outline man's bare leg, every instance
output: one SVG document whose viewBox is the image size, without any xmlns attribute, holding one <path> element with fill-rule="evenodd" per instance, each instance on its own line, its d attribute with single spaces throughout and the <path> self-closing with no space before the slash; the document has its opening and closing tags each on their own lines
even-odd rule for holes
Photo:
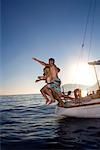
<svg viewBox="0 0 100 150">
<path fill-rule="evenodd" d="M 54 89 L 51 89 L 52 92 L 54 97 L 58 102 L 58 104 L 60 107 L 64 107 L 64 103 L 61 99 L 62 94 L 61 93 L 57 93 Z"/>
<path fill-rule="evenodd" d="M 41 93 L 46 100 L 46 104 L 50 101 L 47 96 L 44 89 L 43 88 L 39 91 L 41 91 Z"/>
<path fill-rule="evenodd" d="M 61 100 L 61 95 L 62 95 L 61 93 L 58 93 L 54 89 L 50 89 L 47 87 L 47 85 L 45 86 L 40 90 L 45 99 L 46 99 L 46 105 L 48 102 L 51 102 L 49 104 L 55 101 L 55 99 L 58 101 L 59 106 L 64 107 L 64 102 Z M 50 101 L 47 96 L 47 95 L 49 95 L 52 101 Z M 54 99 L 54 98 L 56 98 Z"/>
<path fill-rule="evenodd" d="M 46 100 L 46 105 L 49 101 L 50 103 L 49 104 L 55 101 L 54 97 L 53 97 L 52 93 L 48 87 L 46 86 L 45 86 L 40 90 L 42 94 Z M 47 95 L 50 96 L 51 100 L 51 101 L 48 99 Z"/>
<path fill-rule="evenodd" d="M 55 100 L 50 89 L 49 90 L 48 86 L 46 86 L 44 87 L 44 91 L 49 97 L 50 95 L 50 97 L 53 103 L 54 101 L 55 103 Z"/>
</svg>

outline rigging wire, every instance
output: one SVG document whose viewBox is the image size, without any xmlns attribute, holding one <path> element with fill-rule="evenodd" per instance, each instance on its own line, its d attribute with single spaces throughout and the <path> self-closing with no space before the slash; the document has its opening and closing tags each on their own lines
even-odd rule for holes
<svg viewBox="0 0 100 150">
<path fill-rule="evenodd" d="M 94 0 L 94 2 L 92 14 L 91 26 L 90 35 L 90 40 L 88 52 L 87 62 L 89 62 L 91 49 L 92 45 L 93 38 L 94 26 L 95 13 L 96 7 L 96 0 Z M 96 75 L 96 80 L 97 78 L 96 69 L 94 65 L 94 68 L 95 72 L 94 72 Z M 90 67 L 92 66 L 89 66 L 89 74 L 91 74 L 91 72 Z M 98 83 L 98 79 L 97 82 Z M 99 85 L 100 84 L 98 84 L 98 85 Z"/>
<path fill-rule="evenodd" d="M 87 31 L 88 26 L 90 17 L 92 4 L 92 0 L 90 0 L 88 9 L 87 13 L 85 26 L 83 35 L 81 47 L 79 55 L 78 59 L 77 57 L 78 60 L 75 67 L 75 73 L 74 74 L 76 74 L 77 70 L 78 72 L 80 62 L 82 58 L 83 51 L 85 43 L 85 42 Z M 72 82 L 73 83 L 75 81 L 74 76 L 73 74 Z M 80 86 L 77 84 L 76 82 L 77 86 Z"/>
<path fill-rule="evenodd" d="M 79 58 L 78 62 L 78 66 L 80 62 L 81 61 L 84 49 L 85 45 L 86 38 L 87 32 L 88 27 L 91 14 L 92 7 L 93 1 L 94 0 L 90 0 L 89 6 L 86 19 L 86 22 L 84 30 L 82 42 L 81 47 Z"/>
<path fill-rule="evenodd" d="M 83 39 L 81 47 L 83 48 L 85 44 L 86 35 L 89 21 L 92 7 L 92 0 L 90 0 L 90 2 L 87 16 L 86 21 L 85 28 L 83 36 Z"/>
<path fill-rule="evenodd" d="M 94 4 L 93 7 L 94 5 L 93 10 L 92 14 L 93 12 L 92 17 L 93 15 L 92 20 L 91 26 L 90 37 L 90 41 L 89 46 L 88 57 L 87 61 L 89 61 L 90 54 L 92 43 L 93 37 L 94 25 L 95 14 L 96 6 L 96 0 L 94 0 Z"/>
<path fill-rule="evenodd" d="M 96 4 L 96 0 L 90 0 L 88 11 L 86 19 L 85 29 L 84 30 L 83 37 L 82 41 L 81 48 L 78 60 L 78 62 L 77 62 L 75 71 L 76 73 L 79 68 L 79 64 L 80 64 L 82 60 L 82 56 L 84 51 L 85 41 L 86 41 L 87 31 L 90 19 L 91 15 L 92 17 L 92 21 L 91 25 L 90 38 L 89 47 L 88 54 L 88 58 L 87 62 L 89 59 L 90 53 L 92 42 L 93 30 L 94 24 L 95 12 Z M 79 86 L 78 83 L 77 86 Z"/>
</svg>

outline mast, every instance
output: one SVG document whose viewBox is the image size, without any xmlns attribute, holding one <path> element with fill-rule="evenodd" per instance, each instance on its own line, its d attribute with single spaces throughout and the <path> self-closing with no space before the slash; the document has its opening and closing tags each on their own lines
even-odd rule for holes
<svg viewBox="0 0 100 150">
<path fill-rule="evenodd" d="M 97 82 L 98 88 L 100 91 L 100 86 L 98 78 L 96 69 L 95 65 L 100 65 L 100 60 L 92 62 L 88 62 L 89 65 L 93 65 L 94 69 Z"/>
<path fill-rule="evenodd" d="M 100 86 L 97 74 L 95 65 L 93 65 L 96 77 L 98 88 L 100 91 Z"/>
</svg>

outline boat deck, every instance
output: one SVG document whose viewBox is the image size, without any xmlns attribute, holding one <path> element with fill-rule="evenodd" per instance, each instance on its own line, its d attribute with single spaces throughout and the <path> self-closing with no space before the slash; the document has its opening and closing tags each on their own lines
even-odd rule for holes
<svg viewBox="0 0 100 150">
<path fill-rule="evenodd" d="M 100 98 L 96 99 L 93 99 L 88 102 L 79 102 L 75 103 L 70 101 L 71 102 L 65 102 L 64 108 L 70 108 L 81 107 L 85 106 L 96 105 L 100 104 Z"/>
</svg>

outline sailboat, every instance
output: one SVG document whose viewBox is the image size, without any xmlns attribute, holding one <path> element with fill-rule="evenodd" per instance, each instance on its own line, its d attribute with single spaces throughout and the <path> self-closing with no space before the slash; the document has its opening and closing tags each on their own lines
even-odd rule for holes
<svg viewBox="0 0 100 150">
<path fill-rule="evenodd" d="M 60 116 L 74 117 L 81 118 L 100 118 L 100 87 L 97 75 L 95 66 L 98 65 L 100 65 L 100 60 L 92 62 L 88 62 L 89 65 L 93 65 L 95 72 L 96 78 L 97 80 L 98 88 L 96 92 L 96 94 L 91 95 L 91 100 L 87 101 L 87 97 L 84 98 L 84 99 L 80 99 L 81 101 L 81 103 L 74 104 L 70 102 L 71 103 L 67 106 L 63 107 L 56 106 L 55 113 Z M 83 100 L 83 103 L 82 101 Z"/>
<path fill-rule="evenodd" d="M 89 62 L 88 61 L 88 65 L 92 65 L 94 68 L 96 78 L 97 82 L 98 88 L 96 91 L 96 93 L 90 96 L 91 97 L 87 96 L 82 98 L 81 97 L 77 98 L 76 96 L 75 100 L 79 103 L 74 103 L 70 100 L 67 101 L 67 105 L 66 105 L 63 107 L 61 107 L 57 105 L 55 111 L 56 114 L 60 116 L 72 117 L 83 118 L 100 118 L 100 86 L 96 70 L 96 65 L 100 65 L 100 60 L 95 61 Z M 89 18 L 89 14 L 90 12 L 88 12 L 87 20 L 86 25 L 85 32 L 83 37 L 82 50 L 84 46 L 84 42 L 86 34 L 87 26 Z M 93 21 L 94 21 L 94 15 L 93 17 Z M 92 39 L 92 33 L 91 35 L 91 39 Z M 89 11 L 90 11 L 91 8 L 89 8 Z M 92 24 L 92 29 L 93 27 L 93 23 Z M 90 39 L 90 43 L 91 44 L 91 41 Z M 78 89 L 77 92 L 79 92 Z M 91 4 L 90 7 L 92 6 Z M 90 45 L 90 47 L 92 46 Z M 90 49 L 89 50 L 90 52 Z"/>
</svg>

